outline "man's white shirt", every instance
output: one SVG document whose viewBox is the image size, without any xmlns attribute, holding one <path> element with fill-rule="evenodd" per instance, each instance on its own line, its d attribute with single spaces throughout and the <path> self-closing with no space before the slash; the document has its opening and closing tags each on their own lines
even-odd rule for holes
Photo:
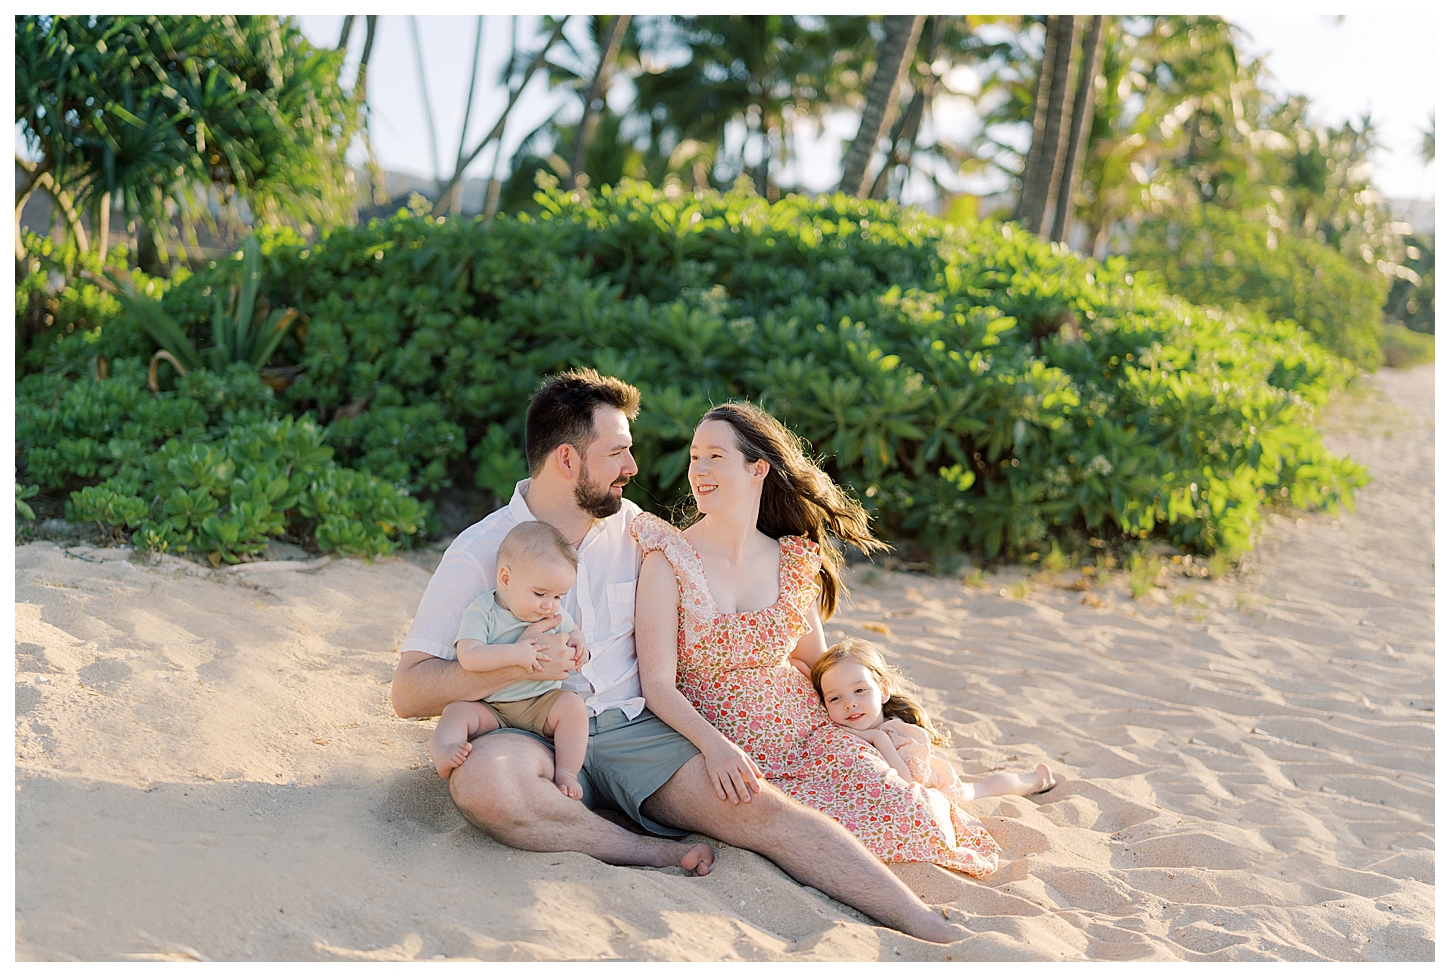
<svg viewBox="0 0 1450 977">
<path fill-rule="evenodd" d="M 579 561 L 576 583 L 560 602 L 582 629 L 589 649 L 588 659 L 580 671 L 569 675 L 562 686 L 583 696 L 591 716 L 618 707 L 632 720 L 645 706 L 638 674 L 634 637 L 634 607 L 636 586 L 643 552 L 628 530 L 640 510 L 632 501 L 623 500 L 621 510 L 608 518 L 595 520 L 578 549 Z M 400 651 L 418 651 L 441 659 L 456 660 L 454 643 L 465 609 L 481 594 L 496 587 L 497 553 L 504 536 L 519 523 L 537 520 L 525 502 L 529 479 L 518 482 L 509 504 L 465 530 L 450 544 L 427 588 Z"/>
</svg>

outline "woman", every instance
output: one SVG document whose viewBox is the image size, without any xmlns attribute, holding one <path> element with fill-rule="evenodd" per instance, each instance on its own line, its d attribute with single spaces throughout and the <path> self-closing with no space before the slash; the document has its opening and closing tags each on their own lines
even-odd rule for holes
<svg viewBox="0 0 1450 977">
<path fill-rule="evenodd" d="M 873 747 L 832 723 L 811 686 L 810 667 L 826 650 L 821 619 L 833 613 L 842 590 L 840 553 L 828 542 L 827 533 L 869 552 L 884 546 L 870 534 L 866 513 L 803 454 L 798 440 L 776 419 L 750 404 L 730 403 L 707 411 L 692 440 L 689 479 L 699 516 L 683 533 L 648 513 L 635 518 L 631 530 L 646 551 L 636 597 L 636 643 L 641 682 L 649 709 L 699 747 L 719 798 L 747 802 L 763 778 L 797 800 L 836 819 L 884 861 L 930 861 L 980 878 L 996 870 L 998 847 L 980 823 L 968 819 L 939 791 L 903 781 Z"/>
</svg>

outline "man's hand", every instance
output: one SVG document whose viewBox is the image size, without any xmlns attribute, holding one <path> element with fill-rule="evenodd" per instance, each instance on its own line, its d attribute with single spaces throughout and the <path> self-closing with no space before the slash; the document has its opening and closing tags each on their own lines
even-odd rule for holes
<svg viewBox="0 0 1450 977">
<path fill-rule="evenodd" d="M 567 643 L 568 636 L 548 633 L 553 628 L 557 627 L 562 621 L 560 614 L 529 624 L 514 646 L 517 650 L 521 645 L 528 645 L 527 662 L 521 660 L 520 664 L 527 666 L 543 681 L 555 681 L 565 679 L 570 672 L 577 669 Z"/>
</svg>

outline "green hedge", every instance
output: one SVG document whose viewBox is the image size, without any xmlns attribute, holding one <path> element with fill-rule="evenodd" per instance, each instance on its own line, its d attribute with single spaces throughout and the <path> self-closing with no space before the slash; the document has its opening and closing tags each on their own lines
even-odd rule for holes
<svg viewBox="0 0 1450 977">
<path fill-rule="evenodd" d="M 1388 282 L 1369 265 L 1346 258 L 1329 245 L 1281 231 L 1219 206 L 1201 205 L 1187 211 L 1143 223 L 1136 233 L 1128 262 L 1141 272 L 1152 272 L 1168 290 L 1198 304 L 1237 305 L 1275 319 L 1294 319 L 1324 347 L 1368 369 L 1380 365 L 1380 329 L 1389 288 Z"/>
<path fill-rule="evenodd" d="M 32 374 L 17 383 L 16 437 L 25 465 L 23 479 L 38 488 L 69 493 L 68 518 L 92 522 L 151 551 L 180 553 L 194 547 L 216 564 L 233 563 L 264 550 L 269 538 L 289 538 L 314 544 L 320 550 L 370 557 L 391 552 L 398 537 L 417 533 L 425 514 L 419 504 L 390 482 L 341 467 L 312 419 L 278 415 L 271 392 L 254 371 L 236 365 L 223 376 L 197 369 L 180 381 L 177 390 L 153 395 L 146 386 L 144 360 L 120 358 L 104 380 L 76 379 L 60 374 Z"/>
<path fill-rule="evenodd" d="M 329 422 L 322 435 L 343 462 L 414 493 L 463 479 L 503 500 L 524 471 L 521 445 L 523 409 L 543 375 L 588 364 L 638 384 L 646 398 L 634 431 L 641 472 L 628 493 L 647 508 L 662 511 L 682 500 L 689 434 L 707 406 L 731 397 L 756 398 L 811 441 L 836 477 L 851 486 L 895 542 L 917 541 L 941 560 L 962 548 L 1021 557 L 1051 542 L 1161 535 L 1200 550 L 1244 550 L 1265 503 L 1337 507 L 1367 478 L 1362 467 L 1326 454 L 1310 424 L 1314 410 L 1353 370 L 1289 322 L 1191 305 L 1135 278 L 1121 259 L 1102 265 L 1045 244 L 1012 225 L 952 226 L 896 206 L 837 196 L 767 202 L 748 193 L 676 195 L 630 183 L 597 193 L 544 191 L 542 216 L 463 222 L 405 215 L 337 231 L 313 245 L 281 233 L 264 239 L 266 290 L 274 305 L 289 304 L 310 317 L 295 355 L 304 372 L 276 404 L 285 413 Z M 164 300 L 182 321 L 199 321 L 204 290 L 226 281 L 231 269 L 221 266 L 174 285 Z M 131 342 L 124 316 L 98 344 Z"/>
</svg>

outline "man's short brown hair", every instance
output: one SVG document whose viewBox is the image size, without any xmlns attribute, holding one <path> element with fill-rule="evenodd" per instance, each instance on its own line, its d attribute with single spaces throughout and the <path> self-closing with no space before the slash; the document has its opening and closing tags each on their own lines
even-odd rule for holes
<svg viewBox="0 0 1450 977">
<path fill-rule="evenodd" d="M 602 376 L 592 368 L 578 368 L 559 375 L 548 382 L 532 397 L 526 414 L 525 431 L 526 456 L 531 475 L 537 475 L 551 453 L 562 444 L 569 444 L 583 454 L 595 437 L 594 416 L 597 407 L 606 406 L 618 409 L 630 420 L 634 420 L 639 413 L 640 393 L 635 387 L 617 378 Z"/>
</svg>

